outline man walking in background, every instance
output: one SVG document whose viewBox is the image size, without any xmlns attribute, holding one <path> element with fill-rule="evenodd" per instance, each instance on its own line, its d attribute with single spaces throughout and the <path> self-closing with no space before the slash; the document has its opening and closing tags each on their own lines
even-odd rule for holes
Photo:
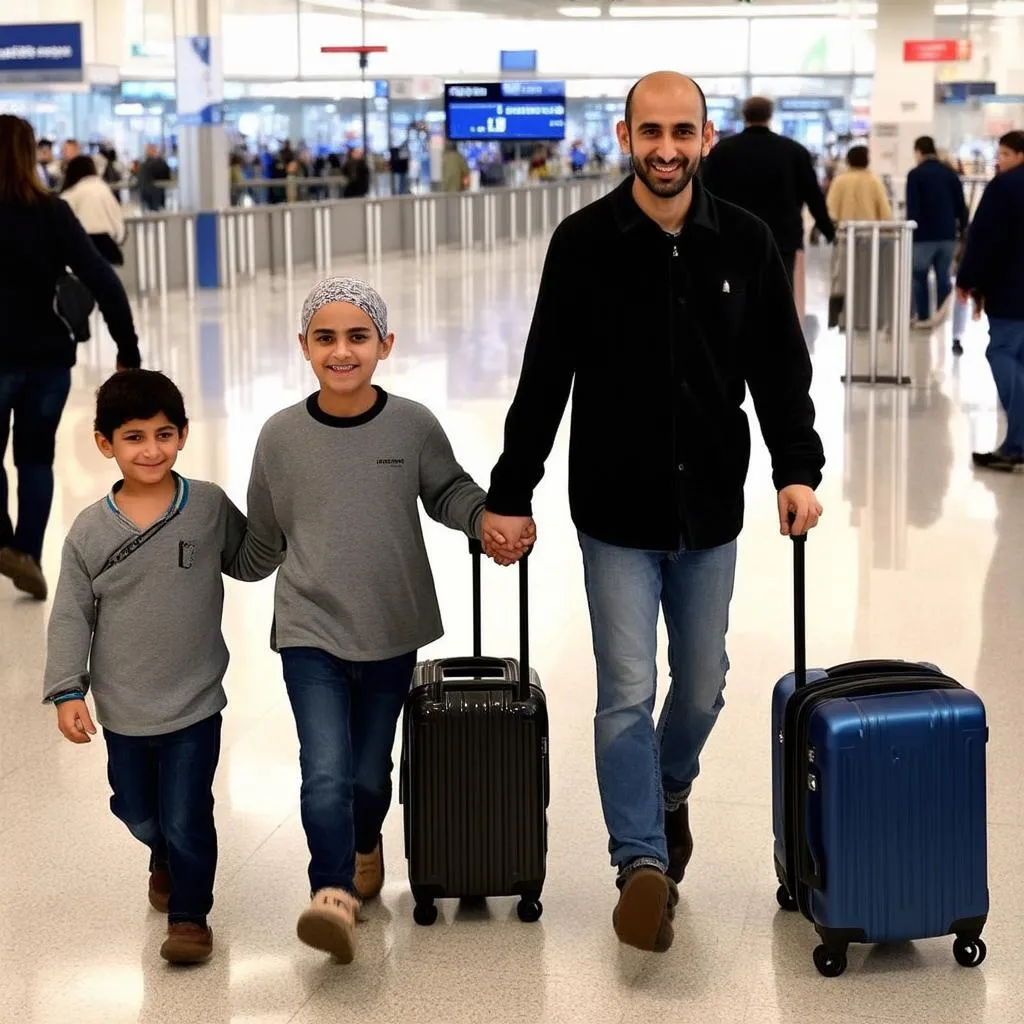
<svg viewBox="0 0 1024 1024">
<path fill-rule="evenodd" d="M 915 140 L 915 157 L 918 165 L 908 173 L 906 184 L 907 219 L 916 222 L 913 249 L 913 293 L 915 312 L 915 327 L 930 329 L 940 323 L 948 314 L 952 298 L 951 270 L 958 234 L 967 231 L 968 215 L 961 182 L 955 171 L 939 159 L 934 140 L 927 135 Z M 929 272 L 935 270 L 937 293 L 936 311 L 933 318 L 930 306 Z"/>
<path fill-rule="evenodd" d="M 746 127 L 742 133 L 722 140 L 713 148 L 703 164 L 702 179 L 710 192 L 753 213 L 767 224 L 776 242 L 789 278 L 793 282 L 797 253 L 803 249 L 803 206 L 808 207 L 822 236 L 831 243 L 835 238 L 835 229 L 827 209 L 824 195 L 816 177 L 810 152 L 796 141 L 777 134 L 769 127 L 774 111 L 771 101 L 762 97 L 750 97 L 743 106 L 743 114 Z"/>
<path fill-rule="evenodd" d="M 1000 402 L 1007 416 L 1006 440 L 993 452 L 972 454 L 975 466 L 1011 471 L 1024 462 L 1024 131 L 1007 132 L 998 142 L 999 173 L 985 189 L 972 225 L 957 280 L 957 289 L 963 302 L 971 295 L 988 316 L 990 340 L 987 351 Z"/>
</svg>

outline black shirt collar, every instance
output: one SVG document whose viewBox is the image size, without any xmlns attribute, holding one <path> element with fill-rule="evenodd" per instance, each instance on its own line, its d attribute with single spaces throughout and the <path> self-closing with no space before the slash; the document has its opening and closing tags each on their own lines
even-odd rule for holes
<svg viewBox="0 0 1024 1024">
<path fill-rule="evenodd" d="M 318 392 L 311 394 L 306 401 L 307 410 L 314 420 L 324 425 L 332 427 L 354 427 L 367 424 L 377 417 L 383 410 L 387 403 L 388 393 L 378 386 L 374 385 L 377 396 L 375 403 L 369 410 L 356 416 L 346 417 L 330 415 L 321 409 L 318 402 Z"/>
<path fill-rule="evenodd" d="M 620 230 L 625 233 L 645 223 L 657 226 L 640 208 L 633 197 L 632 190 L 635 175 L 629 175 L 614 191 L 611 195 L 616 222 Z M 695 226 L 717 234 L 719 230 L 717 211 L 713 201 L 696 174 L 692 180 L 693 198 L 683 226 L 684 232 Z"/>
</svg>

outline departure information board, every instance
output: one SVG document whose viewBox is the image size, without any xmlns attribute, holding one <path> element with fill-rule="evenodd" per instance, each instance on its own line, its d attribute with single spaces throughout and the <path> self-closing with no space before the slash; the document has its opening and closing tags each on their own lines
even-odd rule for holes
<svg viewBox="0 0 1024 1024">
<path fill-rule="evenodd" d="M 565 137 L 565 82 L 505 81 L 494 83 L 452 83 L 445 86 L 447 133 L 449 138 L 456 141 L 562 141 Z"/>
</svg>

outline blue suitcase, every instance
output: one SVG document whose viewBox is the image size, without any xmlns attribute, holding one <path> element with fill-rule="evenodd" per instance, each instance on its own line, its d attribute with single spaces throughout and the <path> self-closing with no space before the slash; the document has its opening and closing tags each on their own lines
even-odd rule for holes
<svg viewBox="0 0 1024 1024">
<path fill-rule="evenodd" d="M 805 537 L 794 538 L 795 670 L 776 683 L 772 703 L 774 844 L 778 903 L 784 910 L 799 911 L 813 923 L 822 943 L 813 952 L 818 972 L 832 978 L 844 972 L 848 943 L 892 942 L 955 935 L 954 956 L 962 966 L 978 966 L 987 952 L 981 936 L 988 915 L 985 750 L 988 734 L 983 703 L 976 695 L 931 665 L 899 661 L 859 661 L 826 669 L 806 670 L 804 571 Z"/>
</svg>

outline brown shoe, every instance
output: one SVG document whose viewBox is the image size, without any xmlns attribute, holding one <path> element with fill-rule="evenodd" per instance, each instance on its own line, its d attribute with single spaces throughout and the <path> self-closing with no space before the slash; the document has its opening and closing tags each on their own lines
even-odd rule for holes
<svg viewBox="0 0 1024 1024">
<path fill-rule="evenodd" d="M 0 549 L 0 573 L 10 578 L 18 590 L 27 593 L 35 599 L 42 601 L 46 599 L 48 592 L 46 581 L 38 562 L 28 554 L 7 547 Z"/>
<path fill-rule="evenodd" d="M 688 818 L 688 803 L 684 802 L 675 811 L 665 812 L 665 828 L 669 862 L 666 873 L 671 880 L 677 884 L 681 883 L 693 851 L 693 841 Z"/>
<path fill-rule="evenodd" d="M 158 867 L 150 872 L 148 895 L 150 905 L 156 910 L 164 914 L 168 913 L 171 888 L 171 880 L 169 870 L 165 867 Z"/>
<path fill-rule="evenodd" d="M 354 957 L 356 916 L 359 906 L 359 900 L 349 892 L 336 888 L 325 888 L 316 892 L 309 907 L 301 914 L 297 924 L 297 935 L 300 940 L 313 948 L 332 954 L 341 963 L 351 963 Z"/>
<path fill-rule="evenodd" d="M 356 853 L 354 883 L 355 888 L 361 900 L 365 902 L 375 898 L 379 895 L 383 887 L 385 876 L 385 872 L 382 847 L 382 838 L 380 838 L 376 847 L 370 854 L 364 854 Z"/>
<path fill-rule="evenodd" d="M 205 961 L 211 956 L 213 947 L 213 937 L 211 929 L 192 922 L 169 924 L 168 935 L 160 950 L 160 956 L 171 964 L 195 964 Z"/>
<path fill-rule="evenodd" d="M 613 925 L 620 942 L 645 951 L 664 952 L 670 948 L 674 939 L 674 931 L 671 920 L 674 915 L 673 882 L 657 867 L 644 866 L 631 871 L 621 883 L 620 897 L 613 914 Z"/>
</svg>

